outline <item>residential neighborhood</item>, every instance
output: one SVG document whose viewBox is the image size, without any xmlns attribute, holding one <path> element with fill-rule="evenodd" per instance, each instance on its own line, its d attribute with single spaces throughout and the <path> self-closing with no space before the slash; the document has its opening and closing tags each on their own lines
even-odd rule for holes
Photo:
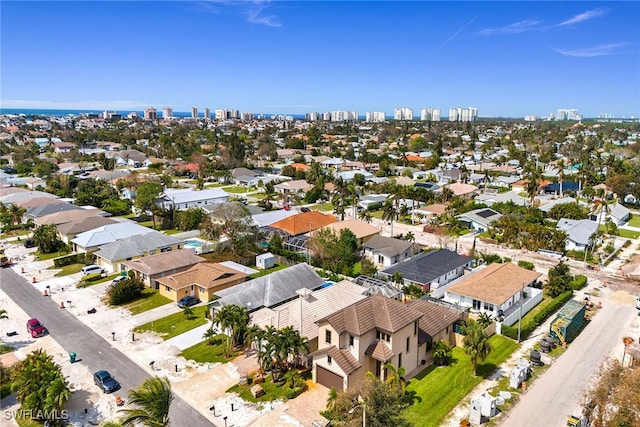
<svg viewBox="0 0 640 427">
<path fill-rule="evenodd" d="M 588 351 L 582 337 L 603 336 L 587 369 L 596 372 L 603 358 L 614 357 L 628 370 L 640 363 L 640 194 L 640 130 L 637 123 L 492 120 L 441 122 L 390 120 L 379 122 L 277 118 L 216 119 L 208 118 L 36 117 L 0 114 L 0 190 L 3 262 L 1 290 L 2 380 L 18 384 L 21 370 L 41 347 L 61 373 L 65 399 L 50 408 L 69 417 L 69 424 L 118 425 L 135 407 L 135 393 L 149 387 L 173 390 L 173 411 L 190 409 L 194 426 L 351 425 L 383 419 L 419 426 L 504 425 L 530 395 L 524 392 L 545 382 L 554 368 Z M 25 403 L 18 388 L 2 388 L 2 407 L 18 410 Z M 35 313 L 48 332 L 25 337 L 24 325 Z M 580 401 L 566 397 L 567 413 L 553 413 L 557 420 L 584 413 Z M 392 408 L 393 417 L 370 405 L 375 398 Z M 509 376 L 525 363 L 530 368 L 515 375 L 517 386 L 509 386 Z M 480 410 L 483 401 L 500 412 Z M 576 388 L 589 385 L 574 377 Z M 172 425 L 190 424 L 174 419 Z"/>
</svg>

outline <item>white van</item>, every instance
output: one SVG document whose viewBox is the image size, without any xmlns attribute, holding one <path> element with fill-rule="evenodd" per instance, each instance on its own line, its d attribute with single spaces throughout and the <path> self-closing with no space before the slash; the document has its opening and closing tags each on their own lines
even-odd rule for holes
<svg viewBox="0 0 640 427">
<path fill-rule="evenodd" d="M 80 270 L 83 276 L 91 274 L 98 274 L 96 273 L 102 274 L 103 272 L 103 268 L 97 265 L 89 265 L 84 267 Z"/>
</svg>

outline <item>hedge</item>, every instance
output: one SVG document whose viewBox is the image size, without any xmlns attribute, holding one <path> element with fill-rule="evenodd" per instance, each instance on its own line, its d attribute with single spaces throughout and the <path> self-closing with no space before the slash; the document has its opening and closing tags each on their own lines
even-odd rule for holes
<svg viewBox="0 0 640 427">
<path fill-rule="evenodd" d="M 583 275 L 576 275 L 572 281 L 570 283 L 570 287 L 575 291 L 576 291 L 580 290 L 586 286 L 587 282 L 587 277 Z"/>
<path fill-rule="evenodd" d="M 573 290 L 569 291 L 566 291 L 547 303 L 548 304 L 533 316 L 526 315 L 522 318 L 521 327 L 521 340 L 526 339 L 533 331 L 537 327 L 558 310 L 568 301 L 573 297 Z M 517 323 L 513 326 L 502 325 L 501 332 L 502 335 L 517 340 L 518 336 L 518 328 Z"/>
<path fill-rule="evenodd" d="M 71 253 L 73 254 L 64 255 L 53 259 L 54 265 L 55 267 L 60 268 L 71 264 L 78 263 L 82 263 L 87 264 L 87 254 L 83 253 Z"/>
<path fill-rule="evenodd" d="M 518 261 L 518 266 L 528 270 L 534 270 L 534 264 L 531 262 L 523 260 L 519 260 L 521 261 Z"/>
<path fill-rule="evenodd" d="M 83 283 L 93 282 L 99 280 L 103 277 L 102 274 L 103 273 L 96 273 L 92 274 L 89 274 L 82 277 L 80 281 Z"/>
</svg>

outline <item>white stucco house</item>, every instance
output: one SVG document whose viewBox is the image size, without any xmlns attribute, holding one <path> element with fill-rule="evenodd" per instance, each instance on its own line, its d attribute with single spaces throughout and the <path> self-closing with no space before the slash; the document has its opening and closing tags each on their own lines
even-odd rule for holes
<svg viewBox="0 0 640 427">
<path fill-rule="evenodd" d="M 217 188 L 199 190 L 189 189 L 174 189 L 168 188 L 158 199 L 156 204 L 165 209 L 170 209 L 174 207 L 178 210 L 185 210 L 191 208 L 201 208 L 227 202 L 230 196 L 224 190 Z"/>
</svg>

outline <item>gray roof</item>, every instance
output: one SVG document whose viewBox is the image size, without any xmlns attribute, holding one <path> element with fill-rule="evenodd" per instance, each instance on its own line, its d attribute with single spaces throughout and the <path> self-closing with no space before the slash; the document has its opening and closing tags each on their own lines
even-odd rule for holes
<svg viewBox="0 0 640 427">
<path fill-rule="evenodd" d="M 529 202 L 527 199 L 512 191 L 507 192 L 503 193 L 490 194 L 484 193 L 477 196 L 474 198 L 479 202 L 484 203 L 490 206 L 494 203 L 499 203 L 506 202 L 504 203 L 512 202 L 516 205 L 521 206 L 528 206 Z"/>
<path fill-rule="evenodd" d="M 95 255 L 107 260 L 113 261 L 142 256 L 159 249 L 166 248 L 182 243 L 183 241 L 156 231 L 150 231 L 145 234 L 134 235 L 121 240 L 106 244 L 100 247 L 100 250 Z"/>
<path fill-rule="evenodd" d="M 477 223 L 485 226 L 489 226 L 492 222 L 500 219 L 503 215 L 491 209 L 487 208 L 480 208 L 458 215 L 458 218 L 462 219 L 466 219 Z"/>
<path fill-rule="evenodd" d="M 460 255 L 453 251 L 446 249 L 441 249 L 422 253 L 412 257 L 404 262 L 401 262 L 381 271 L 380 274 L 385 275 L 392 276 L 395 272 L 399 272 L 403 278 L 415 283 L 427 284 L 449 272 L 473 262 L 472 258 Z"/>
<path fill-rule="evenodd" d="M 37 218 L 54 213 L 73 210 L 79 210 L 84 208 L 69 203 L 63 202 L 58 203 L 50 204 L 35 207 L 27 209 L 25 216 L 33 218 Z"/>
<path fill-rule="evenodd" d="M 373 237 L 363 244 L 363 248 L 382 253 L 387 256 L 395 256 L 401 254 L 410 249 L 414 245 L 412 242 L 379 235 Z"/>
<path fill-rule="evenodd" d="M 249 307 L 251 311 L 264 307 L 273 307 L 297 296 L 296 291 L 303 288 L 314 290 L 326 283 L 315 271 L 312 267 L 305 263 L 301 263 L 237 285 L 220 291 L 215 294 L 221 298 L 211 303 L 215 308 L 233 304 L 243 307 Z"/>
<path fill-rule="evenodd" d="M 563 198 L 550 200 L 550 201 L 539 207 L 540 210 L 544 212 L 549 212 L 553 207 L 557 205 L 573 203 L 577 203 L 577 200 L 572 197 L 565 197 Z"/>
<path fill-rule="evenodd" d="M 126 221 L 113 224 L 105 225 L 82 233 L 76 236 L 72 241 L 72 243 L 84 248 L 99 246 L 125 239 L 131 236 L 149 233 L 150 229 L 146 227 L 139 225 L 132 221 Z"/>
<path fill-rule="evenodd" d="M 615 218 L 617 219 L 621 219 L 626 217 L 626 216 L 630 215 L 631 211 L 620 203 L 616 203 L 611 209 L 611 211 L 610 215 Z"/>
<path fill-rule="evenodd" d="M 258 227 L 269 226 L 274 223 L 289 217 L 290 216 L 297 215 L 299 212 L 295 210 L 275 210 L 252 215 L 254 221 Z"/>
<path fill-rule="evenodd" d="M 581 245 L 587 246 L 591 244 L 591 240 L 590 237 L 598 230 L 598 223 L 586 219 L 582 220 L 576 220 L 561 218 L 556 225 L 557 228 L 566 232 L 569 240 Z"/>
<path fill-rule="evenodd" d="M 216 199 L 227 199 L 229 195 L 223 190 L 219 188 L 214 188 L 199 190 L 189 189 L 174 189 L 168 188 L 160 198 L 166 201 L 171 201 L 176 204 L 188 203 Z"/>
</svg>

